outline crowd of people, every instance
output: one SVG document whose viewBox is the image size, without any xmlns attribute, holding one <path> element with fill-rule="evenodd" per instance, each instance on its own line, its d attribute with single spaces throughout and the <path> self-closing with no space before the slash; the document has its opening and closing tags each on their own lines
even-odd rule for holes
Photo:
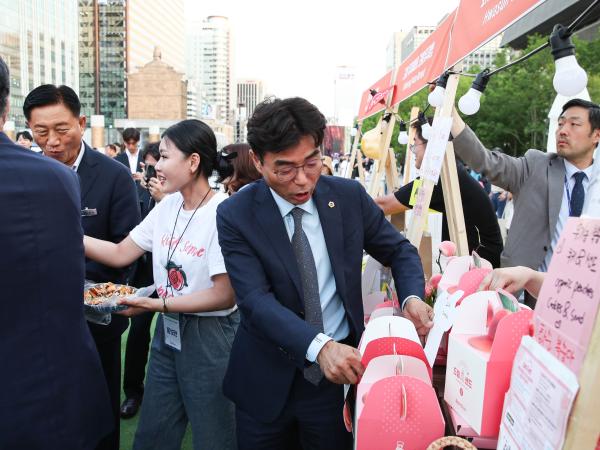
<svg viewBox="0 0 600 450">
<path fill-rule="evenodd" d="M 326 120 L 319 110 L 303 98 L 269 99 L 259 105 L 248 122 L 248 144 L 233 144 L 218 151 L 214 131 L 200 120 L 184 120 L 166 129 L 160 141 L 140 147 L 140 132 L 133 128 L 123 130 L 123 148 L 112 143 L 99 152 L 82 140 L 86 125 L 77 94 L 68 86 L 42 85 L 29 92 L 22 109 L 32 133 L 19 133 L 16 144 L 0 132 L 0 200 L 6 209 L 0 228 L 4 257 L 0 263 L 5 297 L 1 310 L 9 322 L 2 333 L 3 383 L 10 388 L 0 400 L 0 449 L 119 449 L 120 420 L 140 414 L 133 449 L 179 449 L 189 425 L 195 449 L 350 449 L 353 442 L 343 423 L 344 384 L 355 384 L 364 372 L 357 346 L 365 325 L 361 295 L 361 270 L 364 251 L 391 269 L 403 315 L 413 322 L 422 340 L 433 325 L 433 311 L 424 301 L 424 273 L 417 250 L 384 216 L 411 208 L 418 179 L 383 197 L 372 199 L 359 182 L 334 175 L 345 172 L 344 158 L 321 156 Z M 581 214 L 595 150 L 600 140 L 600 106 L 580 99 L 565 103 L 557 131 L 557 154 L 530 150 L 520 159 L 486 149 L 456 112 L 451 127 L 469 247 L 498 267 L 482 282 L 482 288 L 526 289 L 526 301 L 533 305 L 566 218 Z M 113 314 L 109 325 L 85 321 L 82 299 L 85 281 L 155 287 L 149 297 L 122 298 L 125 311 Z M 484 173 L 488 181 L 514 197 L 514 217 L 505 247 L 498 223 L 499 190 L 487 192 L 468 170 Z M 9 112 L 9 72 L 0 57 L 0 130 Z M 417 123 L 413 150 L 420 168 L 427 144 Z M 431 207 L 445 213 L 441 184 L 434 189 Z M 123 385 L 121 381 L 121 336 L 128 327 Z M 17 145 L 30 146 L 35 142 L 42 154 L 26 152 Z M 221 190 L 213 189 L 210 180 L 216 172 Z M 442 236 L 448 240 L 448 226 L 444 218 Z M 150 326 L 158 312 L 154 333 Z"/>
</svg>

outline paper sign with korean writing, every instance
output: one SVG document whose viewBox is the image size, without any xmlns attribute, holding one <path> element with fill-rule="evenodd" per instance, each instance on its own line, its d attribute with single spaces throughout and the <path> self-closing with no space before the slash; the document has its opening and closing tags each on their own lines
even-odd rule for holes
<svg viewBox="0 0 600 450">
<path fill-rule="evenodd" d="M 429 82 L 434 80 L 441 75 L 444 71 L 448 53 L 450 38 L 450 33 L 456 10 L 447 16 L 444 20 L 437 28 L 417 49 L 413 51 L 405 61 L 398 67 L 395 82 L 396 87 L 392 101 L 392 105 L 396 105 L 420 90 Z"/>
<path fill-rule="evenodd" d="M 564 441 L 566 427 L 573 402 L 578 389 L 578 384 L 576 376 L 532 339 L 524 335 L 513 364 L 510 388 L 505 399 L 499 438 L 497 449 L 505 450 L 560 449 Z"/>
<path fill-rule="evenodd" d="M 427 143 L 425 154 L 423 161 L 423 166 L 421 178 L 430 180 L 437 184 L 440 174 L 444 158 L 452 124 L 452 118 L 448 117 L 436 117 L 433 123 L 430 140 Z"/>
<path fill-rule="evenodd" d="M 394 87 L 392 84 L 392 75 L 393 71 L 389 71 L 389 72 L 363 92 L 359 109 L 358 119 L 362 120 L 375 114 L 385 109 L 390 94 L 394 91 Z"/>
<path fill-rule="evenodd" d="M 534 322 L 536 340 L 576 374 L 579 373 L 594 326 L 600 300 L 600 219 L 578 218 L 569 218 L 558 242 L 535 308 Z"/>
<path fill-rule="evenodd" d="M 448 60 L 448 66 L 452 66 L 500 33 L 512 24 L 545 1 L 546 0 L 461 0 L 453 27 Z"/>
</svg>

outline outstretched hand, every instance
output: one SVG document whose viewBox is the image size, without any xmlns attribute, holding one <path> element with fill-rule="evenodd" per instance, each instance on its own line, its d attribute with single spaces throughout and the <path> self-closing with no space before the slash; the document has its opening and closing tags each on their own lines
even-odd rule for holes
<svg viewBox="0 0 600 450">
<path fill-rule="evenodd" d="M 125 305 L 129 307 L 125 310 L 118 312 L 119 314 L 129 317 L 141 314 L 141 313 L 149 311 L 162 311 L 162 301 L 159 299 L 147 297 L 137 297 L 133 298 L 123 298 L 118 301 L 118 305 Z"/>
</svg>

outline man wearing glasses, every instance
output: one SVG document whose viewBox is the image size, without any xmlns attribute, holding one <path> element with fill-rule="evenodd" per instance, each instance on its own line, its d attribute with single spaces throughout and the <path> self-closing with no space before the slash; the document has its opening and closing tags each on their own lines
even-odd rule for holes
<svg viewBox="0 0 600 450">
<path fill-rule="evenodd" d="M 217 212 L 219 240 L 241 313 L 241 322 L 232 350 L 223 390 L 236 405 L 238 444 L 240 449 L 295 449 L 348 449 L 352 447 L 352 435 L 345 430 L 342 418 L 343 384 L 356 384 L 364 369 L 356 346 L 364 329 L 361 293 L 361 272 L 363 249 L 387 266 L 391 267 L 404 315 L 414 323 L 420 336 L 425 336 L 432 325 L 432 311 L 422 300 L 424 277 L 417 250 L 386 221 L 382 213 L 358 182 L 334 177 L 321 177 L 322 156 L 318 148 L 322 142 L 326 121 L 315 106 L 300 98 L 267 100 L 257 107 L 248 124 L 248 137 L 254 163 L 263 178 L 221 204 Z"/>
<path fill-rule="evenodd" d="M 500 267 L 500 255 L 503 249 L 503 243 L 498 221 L 491 202 L 487 194 L 482 187 L 467 171 L 461 162 L 457 160 L 457 174 L 465 223 L 469 252 L 475 251 L 482 257 L 490 262 L 494 268 Z M 376 198 L 375 202 L 381 207 L 385 215 L 396 214 L 412 208 L 411 199 L 417 198 L 413 193 L 420 185 L 420 180 L 416 180 L 401 187 L 398 191 Z M 442 185 L 439 181 L 434 187 L 430 203 L 430 209 L 442 212 L 442 241 L 450 240 Z M 415 156 L 415 168 L 420 169 L 423 161 L 428 140 L 423 139 L 421 126 L 417 121 L 411 125 L 416 131 L 414 143 L 408 146 Z"/>
</svg>

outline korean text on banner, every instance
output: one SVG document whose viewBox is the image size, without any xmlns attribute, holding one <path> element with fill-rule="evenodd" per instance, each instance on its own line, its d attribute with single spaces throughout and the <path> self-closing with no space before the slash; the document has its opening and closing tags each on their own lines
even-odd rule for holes
<svg viewBox="0 0 600 450">
<path fill-rule="evenodd" d="M 431 35 L 415 50 L 411 54 L 398 68 L 395 81 L 396 88 L 392 100 L 392 106 L 396 105 L 420 90 L 429 82 L 434 80 L 440 76 L 444 71 L 449 48 L 451 28 L 455 18 L 456 10 L 449 14 Z"/>
<path fill-rule="evenodd" d="M 461 0 L 458 8 L 451 38 L 448 66 L 452 66 L 493 38 L 546 0 Z"/>
<path fill-rule="evenodd" d="M 600 301 L 600 219 L 570 218 L 561 234 L 535 308 L 534 319 L 535 340 L 576 374 L 579 374 L 587 349 L 595 322 Z"/>
<path fill-rule="evenodd" d="M 363 92 L 359 109 L 358 120 L 361 121 L 385 109 L 390 92 L 392 92 L 394 88 L 392 84 L 392 75 L 393 71 L 389 71 L 389 72 Z M 376 91 L 375 95 L 372 95 L 372 90 Z"/>
</svg>

